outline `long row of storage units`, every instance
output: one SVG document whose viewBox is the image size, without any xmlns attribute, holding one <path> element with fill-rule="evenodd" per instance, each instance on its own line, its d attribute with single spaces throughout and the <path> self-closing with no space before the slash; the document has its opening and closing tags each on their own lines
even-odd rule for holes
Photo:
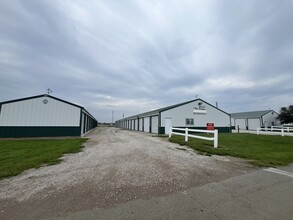
<svg viewBox="0 0 293 220">
<path fill-rule="evenodd" d="M 201 99 L 196 99 L 187 102 L 181 103 L 163 108 L 140 114 L 121 119 L 116 122 L 116 127 L 132 130 L 140 131 L 145 132 L 163 134 L 169 134 L 170 127 L 186 127 L 200 129 L 206 129 L 207 124 L 210 123 L 214 124 L 215 128 L 222 132 L 230 132 L 231 124 L 231 120 L 229 114 L 210 104 Z"/>
<path fill-rule="evenodd" d="M 116 126 L 121 128 L 125 128 L 130 130 L 134 130 L 152 133 L 158 133 L 158 128 L 159 116 L 157 115 L 147 115 L 143 116 L 129 117 L 128 118 L 124 120 L 120 120 L 116 122 Z"/>
<path fill-rule="evenodd" d="M 20 99 L 12 100 L 0 103 L 0 138 L 36 137 L 80 136 L 81 136 L 88 132 L 97 126 L 97 120 L 83 107 L 67 101 L 45 94 L 43 95 L 33 96 Z"/>
</svg>

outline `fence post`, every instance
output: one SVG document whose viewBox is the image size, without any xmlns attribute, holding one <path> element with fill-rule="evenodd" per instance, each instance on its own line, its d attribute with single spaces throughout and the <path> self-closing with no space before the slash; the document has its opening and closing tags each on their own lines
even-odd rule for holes
<svg viewBox="0 0 293 220">
<path fill-rule="evenodd" d="M 188 128 L 185 128 L 185 142 L 188 142 Z"/>
<path fill-rule="evenodd" d="M 287 132 L 289 132 L 289 127 L 287 127 Z"/>
<path fill-rule="evenodd" d="M 172 127 L 170 127 L 169 134 L 169 138 L 171 138 L 172 134 Z"/>
<path fill-rule="evenodd" d="M 271 131 L 273 131 L 273 127 L 275 126 L 271 126 Z"/>
<path fill-rule="evenodd" d="M 218 146 L 218 130 L 216 130 L 218 129 L 214 130 L 214 148 L 217 148 Z"/>
<path fill-rule="evenodd" d="M 259 129 L 261 128 L 257 128 L 257 135 L 259 135 Z"/>
<path fill-rule="evenodd" d="M 282 136 L 284 136 L 284 128 L 281 129 Z"/>
</svg>

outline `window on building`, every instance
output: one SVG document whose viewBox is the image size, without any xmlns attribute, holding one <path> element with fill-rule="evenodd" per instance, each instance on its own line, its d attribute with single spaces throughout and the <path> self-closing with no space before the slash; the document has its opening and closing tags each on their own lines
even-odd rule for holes
<svg viewBox="0 0 293 220">
<path fill-rule="evenodd" d="M 190 118 L 186 118 L 186 125 L 194 125 L 194 119 Z"/>
</svg>

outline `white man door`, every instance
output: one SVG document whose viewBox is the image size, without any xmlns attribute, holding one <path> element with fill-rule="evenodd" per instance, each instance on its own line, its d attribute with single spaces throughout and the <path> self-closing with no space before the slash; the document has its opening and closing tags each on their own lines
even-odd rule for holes
<svg viewBox="0 0 293 220">
<path fill-rule="evenodd" d="M 165 134 L 169 134 L 170 132 L 170 127 L 172 127 L 172 118 L 165 118 Z"/>
</svg>

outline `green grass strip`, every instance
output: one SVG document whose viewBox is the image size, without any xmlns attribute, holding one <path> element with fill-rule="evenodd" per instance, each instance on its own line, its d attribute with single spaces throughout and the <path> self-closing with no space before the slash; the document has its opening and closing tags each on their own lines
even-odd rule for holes
<svg viewBox="0 0 293 220">
<path fill-rule="evenodd" d="M 169 140 L 172 142 L 177 143 L 181 145 L 185 145 L 207 155 L 213 154 L 220 155 L 226 155 L 236 157 L 244 158 L 250 160 L 250 162 L 258 166 L 274 166 L 287 165 L 293 162 L 293 137 L 287 136 L 284 137 L 280 136 L 268 136 L 264 135 L 244 134 L 219 133 L 219 148 L 213 148 L 213 141 L 209 141 L 198 139 L 193 138 L 189 138 L 189 142 L 185 142 L 183 136 L 172 136 Z"/>
<path fill-rule="evenodd" d="M 14 176 L 20 173 L 25 170 L 32 168 L 37 168 L 45 164 L 50 165 L 55 164 L 60 162 L 63 155 L 68 153 L 72 153 L 81 152 L 82 144 L 87 140 L 82 138 L 78 138 L 74 139 L 52 139 L 44 140 L 46 139 L 22 140 L 0 140 L 0 179 L 5 177 Z"/>
</svg>

